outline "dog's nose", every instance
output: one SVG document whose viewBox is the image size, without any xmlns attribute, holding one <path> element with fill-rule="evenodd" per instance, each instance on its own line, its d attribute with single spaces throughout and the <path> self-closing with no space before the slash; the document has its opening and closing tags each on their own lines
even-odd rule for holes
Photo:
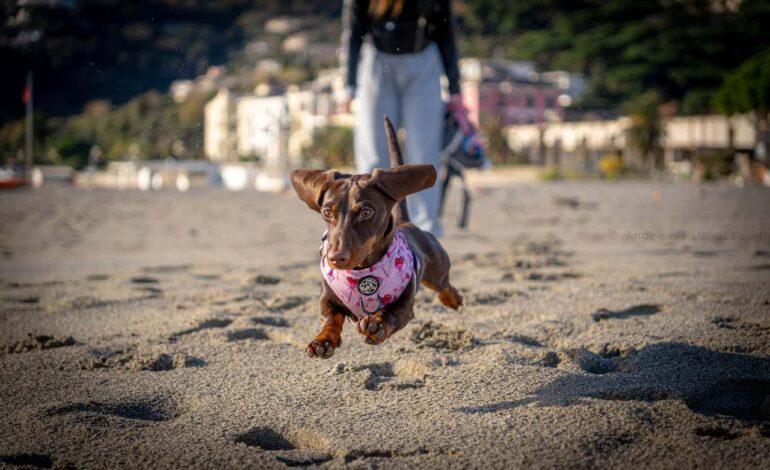
<svg viewBox="0 0 770 470">
<path fill-rule="evenodd" d="M 345 250 L 341 250 L 337 251 L 328 253 L 328 258 L 331 263 L 336 266 L 345 265 L 350 259 L 350 255 L 349 251 Z"/>
</svg>

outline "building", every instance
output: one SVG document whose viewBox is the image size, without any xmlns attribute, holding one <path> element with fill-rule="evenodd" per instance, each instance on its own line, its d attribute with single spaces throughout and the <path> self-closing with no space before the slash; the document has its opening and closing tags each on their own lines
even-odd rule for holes
<svg viewBox="0 0 770 470">
<path fill-rule="evenodd" d="M 221 88 L 217 94 L 204 106 L 204 151 L 207 158 L 213 161 L 222 162 L 237 160 L 236 122 L 234 98 L 228 88 Z"/>
<path fill-rule="evenodd" d="M 291 118 L 291 128 L 287 148 L 288 158 L 293 162 L 300 163 L 305 150 L 311 145 L 316 135 L 331 124 L 339 124 L 334 119 L 336 112 L 336 94 L 341 92 L 344 88 L 344 80 L 338 69 L 328 69 L 320 72 L 316 79 L 302 87 L 294 87 L 288 90 L 286 94 L 288 111 Z"/>
<path fill-rule="evenodd" d="M 461 88 L 465 104 L 469 111 L 471 120 L 478 123 L 488 118 L 496 119 L 504 126 L 519 124 L 537 124 L 562 120 L 563 116 L 563 106 L 559 102 L 560 95 L 564 94 L 554 80 L 545 80 L 537 73 L 533 62 L 497 60 L 472 58 L 460 60 L 460 70 L 462 79 Z"/>
<path fill-rule="evenodd" d="M 253 96 L 240 97 L 236 101 L 236 148 L 238 157 L 242 159 L 251 159 L 256 158 L 267 165 L 274 165 L 278 163 L 283 152 L 281 137 L 288 118 L 287 103 L 286 97 L 280 95 L 263 97 Z"/>
<path fill-rule="evenodd" d="M 349 120 L 337 120 L 335 95 L 344 89 L 344 80 L 338 68 L 319 72 L 317 79 L 302 86 L 291 86 L 285 90 L 264 85 L 257 86 L 253 94 L 238 97 L 224 87 L 205 106 L 204 144 L 206 155 L 210 160 L 218 162 L 236 162 L 246 160 L 259 160 L 258 166 L 263 175 L 276 181 L 285 176 L 288 169 L 302 165 L 306 150 L 311 144 L 319 131 L 331 125 L 349 124 Z"/>
<path fill-rule="evenodd" d="M 353 121 L 350 115 L 336 113 L 336 97 L 344 91 L 344 78 L 339 68 L 323 70 L 313 81 L 283 90 L 258 90 L 252 95 L 236 97 L 223 88 L 205 107 L 205 152 L 209 159 L 217 161 L 231 161 L 269 156 L 268 160 L 276 159 L 279 152 L 291 167 L 301 164 L 304 152 L 312 143 L 319 131 L 331 125 L 351 126 Z M 563 108 L 559 101 L 572 100 L 584 91 L 578 76 L 564 72 L 538 75 L 532 62 L 476 59 L 463 59 L 460 63 L 464 99 L 474 123 L 491 116 L 498 119 L 502 125 L 538 123 L 560 121 L 563 116 Z M 265 63 L 268 68 L 279 64 Z M 276 124 L 283 119 L 282 125 Z"/>
<path fill-rule="evenodd" d="M 505 131 L 507 142 L 513 151 L 528 158 L 531 163 L 555 165 L 571 170 L 593 172 L 600 157 L 606 154 L 621 154 L 628 163 L 636 164 L 639 156 L 626 143 L 626 131 L 632 125 L 629 116 L 611 120 L 545 123 L 541 125 L 510 126 Z M 663 119 L 663 136 L 660 143 L 664 153 L 665 165 L 670 166 L 677 162 L 691 160 L 699 155 L 731 150 L 748 154 L 754 151 L 758 136 L 756 128 L 748 116 L 705 115 L 701 116 L 680 116 Z"/>
<path fill-rule="evenodd" d="M 751 118 L 746 115 L 740 115 L 729 117 L 722 115 L 706 115 L 702 116 L 672 117 L 665 120 L 665 130 L 662 143 L 668 161 L 677 161 L 689 158 L 698 152 L 731 149 L 747 152 L 752 152 L 756 147 L 758 136 L 757 130 Z"/>
<path fill-rule="evenodd" d="M 565 71 L 550 71 L 539 74 L 543 81 L 551 83 L 559 89 L 560 93 L 557 99 L 558 104 L 563 108 L 567 108 L 576 102 L 588 93 L 588 81 L 584 75 Z"/>
<path fill-rule="evenodd" d="M 192 80 L 176 80 L 171 83 L 169 89 L 169 93 L 174 101 L 174 102 L 179 103 L 186 101 L 189 96 L 195 91 L 195 82 Z"/>
<path fill-rule="evenodd" d="M 208 93 L 219 88 L 224 87 L 231 86 L 234 78 L 226 76 L 224 66 L 212 66 L 207 68 L 206 72 L 193 79 L 182 79 L 173 81 L 169 88 L 169 93 L 174 101 L 178 103 L 184 102 L 192 95 L 198 93 Z"/>
</svg>

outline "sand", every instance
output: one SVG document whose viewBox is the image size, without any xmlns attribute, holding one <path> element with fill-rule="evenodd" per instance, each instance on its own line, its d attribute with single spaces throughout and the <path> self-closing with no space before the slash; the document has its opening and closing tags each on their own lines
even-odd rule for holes
<svg viewBox="0 0 770 470">
<path fill-rule="evenodd" d="M 372 468 L 658 467 L 663 468 L 770 468 L 770 192 L 766 189 L 630 181 L 483 185 L 475 189 L 470 229 L 448 228 L 444 243 L 453 260 L 452 278 L 467 300 L 461 312 L 445 310 L 429 292 L 419 293 L 415 320 L 381 346 L 366 346 L 349 323 L 341 347 L 330 360 L 310 360 L 303 352 L 319 326 L 317 303 L 320 281 L 316 257 L 323 225 L 293 194 L 228 193 L 222 190 L 146 193 L 53 187 L 0 194 L 0 466 L 103 468 L 278 468 L 289 466 Z"/>
</svg>

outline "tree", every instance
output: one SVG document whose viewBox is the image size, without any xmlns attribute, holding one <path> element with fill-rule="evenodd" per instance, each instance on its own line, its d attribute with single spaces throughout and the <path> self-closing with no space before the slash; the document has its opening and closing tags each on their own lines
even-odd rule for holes
<svg viewBox="0 0 770 470">
<path fill-rule="evenodd" d="M 650 89 L 657 90 L 663 101 L 684 101 L 683 112 L 708 112 L 709 97 L 719 85 L 725 72 L 735 67 L 748 57 L 770 46 L 770 37 L 766 33 L 766 25 L 770 23 L 770 3 L 765 0 L 745 0 L 738 2 L 703 0 L 662 1 L 658 0 L 606 0 L 601 2 L 588 0 L 520 0 L 516 1 L 466 0 L 468 8 L 461 10 L 461 34 L 485 34 L 493 38 L 486 55 L 503 52 L 508 58 L 534 60 L 545 69 L 563 69 L 584 73 L 590 78 L 591 92 L 578 106 L 612 108 Z"/>
<path fill-rule="evenodd" d="M 757 130 L 757 143 L 764 141 L 766 150 L 770 141 L 769 129 L 770 125 L 770 48 L 749 59 L 726 77 L 723 83 L 714 96 L 714 105 L 719 111 L 729 115 L 740 113 L 746 113 L 753 116 Z"/>
<path fill-rule="evenodd" d="M 625 103 L 624 108 L 631 118 L 631 125 L 626 132 L 626 137 L 631 147 L 640 152 L 643 170 L 650 171 L 656 167 L 661 153 L 661 140 L 663 133 L 659 109 L 661 102 L 660 95 L 653 89 Z"/>
<path fill-rule="evenodd" d="M 318 159 L 326 168 L 338 168 L 353 165 L 354 161 L 353 148 L 353 131 L 351 128 L 339 126 L 330 126 L 319 131 L 306 153 L 310 157 Z"/>
<path fill-rule="evenodd" d="M 481 120 L 480 129 L 481 133 L 485 140 L 487 157 L 494 163 L 505 165 L 513 163 L 522 163 L 510 148 L 506 140 L 504 127 L 499 119 L 495 118 L 489 118 Z"/>
</svg>

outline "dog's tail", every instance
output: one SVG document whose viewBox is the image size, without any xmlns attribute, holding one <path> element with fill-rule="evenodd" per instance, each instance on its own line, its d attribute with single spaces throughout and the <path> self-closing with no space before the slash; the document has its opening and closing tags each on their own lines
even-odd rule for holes
<svg viewBox="0 0 770 470">
<path fill-rule="evenodd" d="M 387 115 L 384 115 L 384 124 L 386 132 L 391 168 L 404 165 L 403 156 L 398 141 L 395 129 Z M 395 212 L 396 223 L 409 222 L 410 220 L 405 197 L 398 202 Z"/>
<path fill-rule="evenodd" d="M 386 114 L 384 117 L 384 123 L 386 131 L 391 167 L 394 167 L 404 165 L 403 157 L 397 138 L 396 132 L 390 120 Z"/>
</svg>

